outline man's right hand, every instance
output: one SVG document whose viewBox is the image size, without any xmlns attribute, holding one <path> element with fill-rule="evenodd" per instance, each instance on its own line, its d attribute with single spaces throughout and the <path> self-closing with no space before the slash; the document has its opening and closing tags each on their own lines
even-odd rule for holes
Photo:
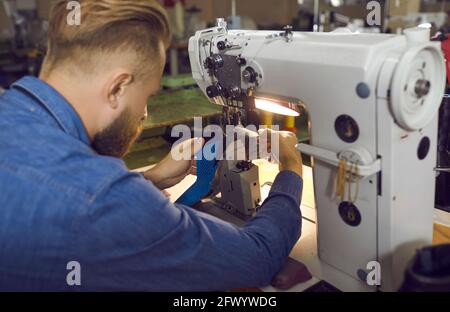
<svg viewBox="0 0 450 312">
<path fill-rule="evenodd" d="M 272 153 L 279 162 L 279 171 L 291 171 L 297 174 L 302 178 L 302 166 L 303 166 L 301 154 L 296 148 L 298 140 L 295 134 L 291 132 L 283 131 L 276 131 L 268 129 L 262 130 L 267 132 L 267 137 L 270 141 L 271 136 L 274 135 L 278 136 L 278 145 L 279 143 L 278 151 L 274 146 L 273 140 L 270 144 Z M 260 131 L 260 135 L 264 134 Z"/>
</svg>

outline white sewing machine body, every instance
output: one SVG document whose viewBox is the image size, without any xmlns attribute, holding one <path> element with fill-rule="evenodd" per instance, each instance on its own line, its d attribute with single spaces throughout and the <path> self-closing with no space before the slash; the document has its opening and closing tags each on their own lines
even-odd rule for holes
<svg viewBox="0 0 450 312">
<path fill-rule="evenodd" d="M 445 68 L 439 45 L 428 41 L 421 31 L 414 30 L 406 36 L 379 34 L 331 33 L 297 33 L 274 31 L 229 31 L 223 26 L 200 31 L 190 39 L 189 48 L 193 77 L 204 92 L 217 104 L 226 105 L 225 97 L 232 98 L 237 94 L 278 100 L 305 105 L 310 117 L 310 145 L 299 144 L 299 150 L 314 157 L 313 167 L 315 199 L 317 210 L 318 253 L 321 260 L 353 277 L 366 286 L 367 265 L 373 261 L 381 262 L 381 289 L 387 291 L 398 289 L 402 281 L 405 267 L 417 248 L 431 244 L 434 206 L 437 127 L 437 113 L 445 87 Z M 342 200 L 335 194 L 335 181 L 340 157 L 359 166 L 359 176 L 351 185 L 355 193 L 358 183 L 359 191 L 354 205 L 344 204 L 340 207 Z M 229 74 L 217 74 L 217 68 L 230 68 Z M 211 62 L 210 56 L 215 56 L 216 63 Z M 239 66 L 231 65 L 233 59 Z M 217 83 L 221 84 L 217 93 Z"/>
</svg>

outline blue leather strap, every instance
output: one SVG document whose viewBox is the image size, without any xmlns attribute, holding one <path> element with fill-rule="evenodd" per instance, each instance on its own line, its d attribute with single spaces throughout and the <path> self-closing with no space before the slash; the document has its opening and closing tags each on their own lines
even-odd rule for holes
<svg viewBox="0 0 450 312">
<path fill-rule="evenodd" d="M 200 152 L 195 155 L 197 171 L 197 179 L 195 183 L 175 202 L 182 205 L 191 206 L 198 202 L 203 198 L 211 191 L 213 179 L 215 177 L 218 166 L 217 154 L 218 148 L 216 148 L 218 141 L 216 140 L 207 143 Z"/>
</svg>

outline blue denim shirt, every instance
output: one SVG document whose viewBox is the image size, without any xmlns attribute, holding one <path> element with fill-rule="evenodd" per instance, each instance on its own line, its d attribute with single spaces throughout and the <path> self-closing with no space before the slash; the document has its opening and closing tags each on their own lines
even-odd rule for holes
<svg viewBox="0 0 450 312">
<path fill-rule="evenodd" d="M 301 223 L 299 200 L 302 190 L 302 179 L 293 172 L 281 172 L 275 180 L 268 199 L 263 204 L 260 212 L 242 228 L 233 225 L 185 206 L 174 205 L 150 182 L 144 179 L 141 174 L 131 173 L 120 159 L 98 155 L 92 148 L 81 120 L 69 103 L 53 88 L 37 78 L 25 77 L 14 84 L 0 99 L 0 290 L 13 291 L 167 291 L 225 290 L 230 288 L 266 286 L 281 268 L 300 235 Z M 81 285 L 69 286 L 67 280 L 74 267 L 66 266 L 73 261 L 79 262 Z"/>
</svg>

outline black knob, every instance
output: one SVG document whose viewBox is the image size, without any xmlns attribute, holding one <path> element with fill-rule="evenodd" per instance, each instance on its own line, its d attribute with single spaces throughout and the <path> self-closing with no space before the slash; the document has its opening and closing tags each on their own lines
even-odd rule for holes
<svg viewBox="0 0 450 312">
<path fill-rule="evenodd" d="M 284 32 L 283 36 L 285 37 L 288 42 L 292 40 L 293 32 L 292 33 L 293 27 L 290 25 L 286 25 L 288 26 L 283 27 Z"/>
<path fill-rule="evenodd" d="M 245 161 L 241 161 L 236 164 L 236 167 L 238 170 L 247 171 L 251 168 L 252 165 L 251 162 Z"/>
<path fill-rule="evenodd" d="M 205 66 L 206 68 L 211 70 L 215 70 L 224 66 L 224 61 L 221 55 L 217 54 L 211 56 L 206 58 L 205 62 Z"/>
<path fill-rule="evenodd" d="M 227 47 L 226 43 L 223 41 L 219 41 L 217 44 L 217 48 L 222 51 L 223 49 L 224 51 Z"/>
<path fill-rule="evenodd" d="M 256 71 L 251 67 L 248 67 L 243 71 L 242 75 L 245 82 L 246 81 L 248 83 L 252 83 L 256 82 L 258 75 Z"/>
<path fill-rule="evenodd" d="M 292 34 L 293 28 L 291 25 L 287 25 L 283 27 L 284 33 L 285 31 L 285 36 L 287 36 L 291 34 Z"/>
<path fill-rule="evenodd" d="M 227 94 L 229 97 L 234 98 L 238 97 L 241 93 L 241 89 L 239 87 L 235 86 L 230 88 L 229 87 Z"/>
<path fill-rule="evenodd" d="M 237 64 L 240 66 L 245 66 L 246 64 L 246 59 L 244 58 L 238 57 L 236 60 Z"/>
<path fill-rule="evenodd" d="M 223 89 L 220 84 L 216 84 L 209 86 L 206 88 L 206 92 L 208 96 L 208 97 L 213 98 L 221 95 Z"/>
</svg>

